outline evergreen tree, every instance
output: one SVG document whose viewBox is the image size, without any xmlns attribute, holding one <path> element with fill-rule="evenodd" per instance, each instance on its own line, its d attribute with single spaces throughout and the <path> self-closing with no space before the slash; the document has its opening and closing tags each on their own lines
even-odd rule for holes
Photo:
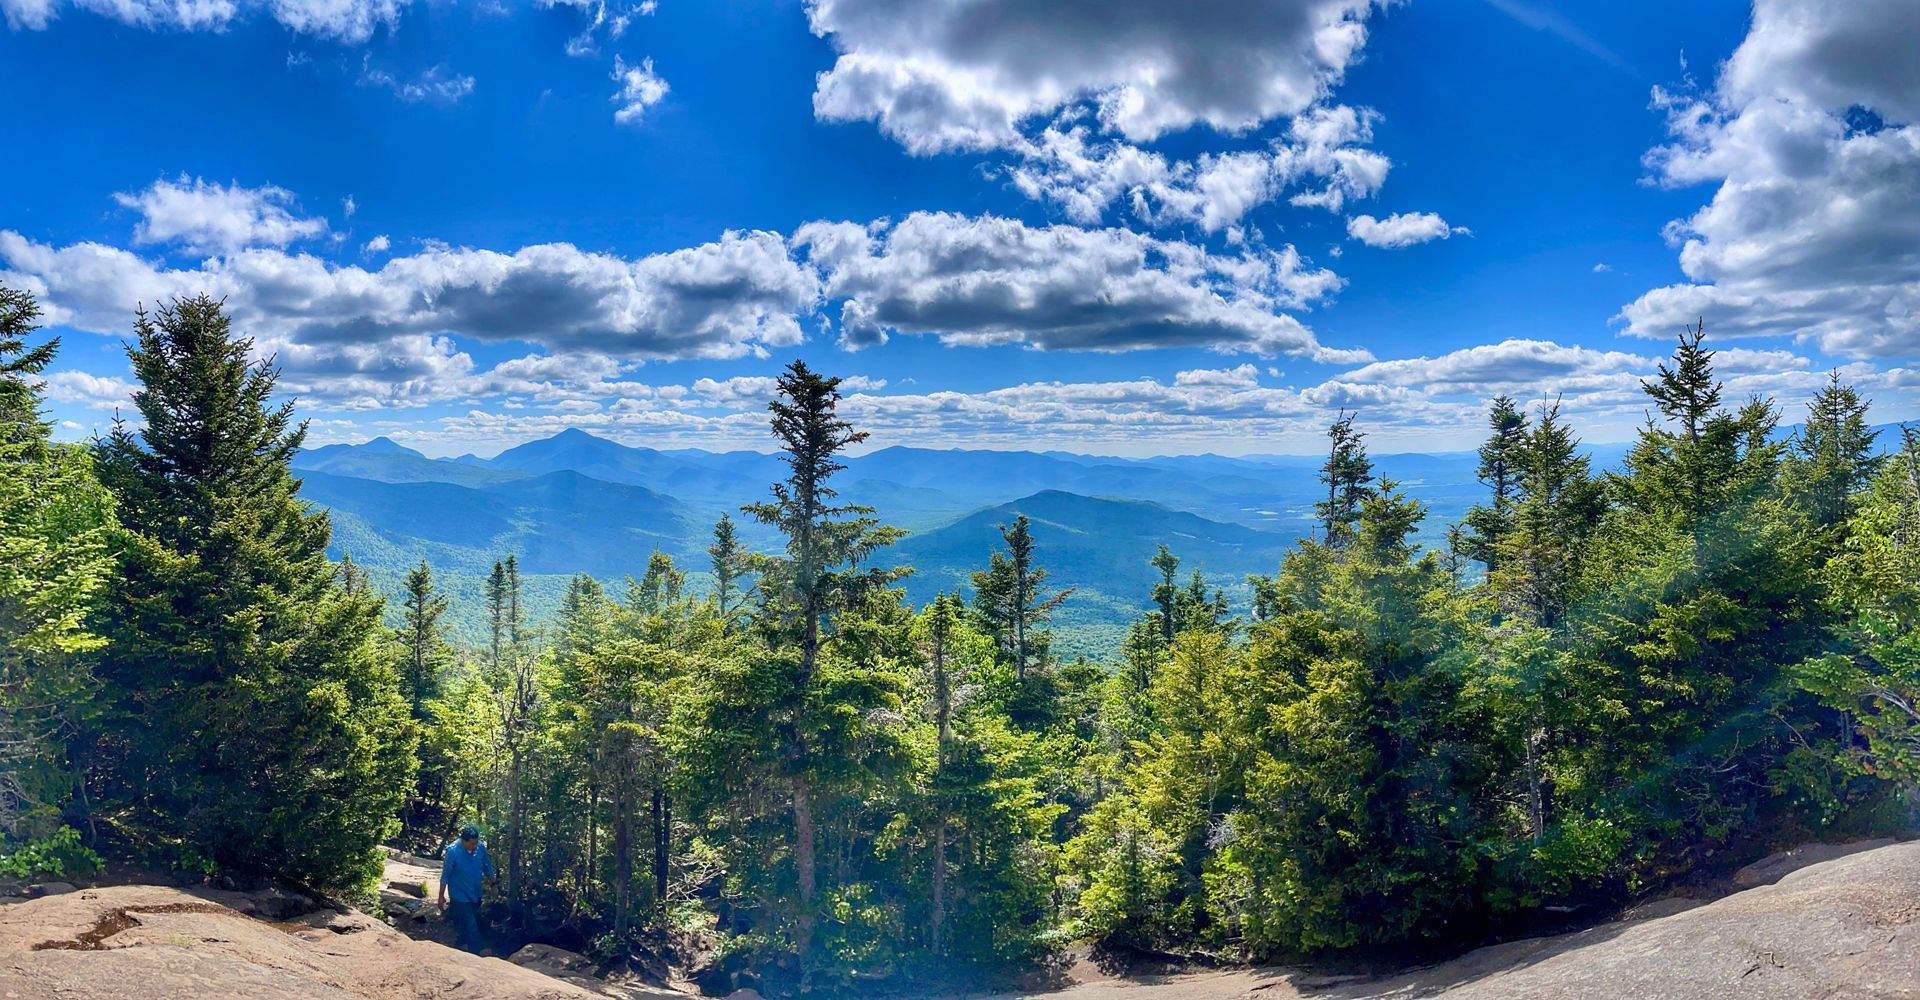
<svg viewBox="0 0 1920 1000">
<path fill-rule="evenodd" d="M 713 541 L 708 550 L 714 582 L 714 600 L 724 631 L 732 632 L 749 594 L 742 588 L 742 581 L 747 572 L 747 554 L 739 542 L 730 515 L 723 513 L 713 529 Z"/>
<path fill-rule="evenodd" d="M 1489 419 L 1492 434 L 1479 450 L 1478 479 L 1490 489 L 1490 503 L 1471 508 L 1465 519 L 1466 534 L 1460 549 L 1466 555 L 1484 564 L 1490 572 L 1498 568 L 1501 542 L 1511 528 L 1513 517 L 1512 509 L 1520 489 L 1520 455 L 1527 441 L 1527 419 L 1510 397 L 1501 394 L 1491 404 Z"/>
<path fill-rule="evenodd" d="M 1577 454 L 1578 442 L 1560 416 L 1558 401 L 1541 406 L 1539 419 L 1513 452 L 1515 496 L 1510 500 L 1509 527 L 1495 556 L 1498 569 L 1489 573 L 1504 609 L 1524 621 L 1547 628 L 1555 627 L 1565 610 L 1579 572 L 1579 558 L 1605 507 L 1602 489 L 1590 476 L 1588 457 Z"/>
<path fill-rule="evenodd" d="M 821 378 L 798 360 L 778 379 L 778 396 L 770 405 L 773 433 L 782 446 L 789 476 L 772 486 L 773 500 L 744 506 L 745 511 L 786 538 L 784 557 L 761 557 L 754 562 L 772 615 L 766 625 L 774 631 L 778 650 L 793 657 L 784 688 L 772 705 L 791 806 L 795 892 L 794 944 L 804 960 L 809 958 L 817 919 L 815 896 L 818 885 L 814 805 L 811 794 L 816 766 L 807 716 L 813 700 L 823 638 L 835 612 L 854 606 L 864 593 L 897 575 L 879 569 L 862 569 L 861 564 L 877 550 L 893 543 L 902 533 L 873 519 L 871 508 L 836 503 L 837 493 L 829 484 L 833 475 L 844 468 L 839 455 L 867 438 L 837 414 L 839 378 Z"/>
<path fill-rule="evenodd" d="M 118 552 L 118 579 L 102 614 L 102 632 L 112 645 L 96 667 L 114 704 L 96 753 L 113 778 L 104 791 L 155 837 L 180 840 L 224 866 L 267 872 L 326 888 L 362 887 L 381 870 L 375 846 L 394 830 L 393 816 L 413 781 L 413 738 L 374 597 L 345 592 L 325 554 L 331 530 L 325 513 L 309 513 L 287 464 L 305 437 L 288 404 L 272 404 L 277 373 L 265 363 L 249 363 L 250 340 L 232 336 L 220 302 L 197 296 L 138 316 L 128 354 L 141 386 L 133 398 L 146 426 L 138 435 L 121 425 L 98 447 L 101 478 L 117 497 L 124 530 Z"/>
<path fill-rule="evenodd" d="M 1372 466 L 1364 447 L 1364 433 L 1354 430 L 1353 423 L 1358 414 L 1348 414 L 1342 408 L 1336 420 L 1328 429 L 1330 444 L 1328 461 L 1322 466 L 1319 478 L 1328 488 L 1327 500 L 1315 504 L 1315 513 L 1322 526 L 1325 544 L 1336 549 L 1344 548 L 1351 539 L 1353 528 L 1359 517 L 1360 503 L 1372 478 Z"/>
<path fill-rule="evenodd" d="M 527 812 L 528 756 L 535 738 L 540 692 L 536 676 L 536 658 L 529 646 L 522 603 L 522 584 L 516 555 L 512 554 L 497 564 L 488 584 L 494 674 L 503 704 L 499 713 L 501 736 L 507 762 L 507 861 L 505 868 L 508 901 L 518 910 L 525 904 L 524 875 Z"/>
<path fill-rule="evenodd" d="M 1849 546 L 1824 567 L 1822 577 L 1828 604 L 1839 616 L 1825 649 L 1793 670 L 1796 682 L 1831 707 L 1856 720 L 1863 747 L 1849 730 L 1834 753 L 1854 771 L 1894 777 L 1909 796 L 1920 787 L 1920 434 L 1903 427 L 1903 449 L 1880 470 L 1847 527 Z"/>
<path fill-rule="evenodd" d="M 1816 530 L 1827 531 L 1845 523 L 1851 515 L 1855 495 L 1871 484 L 1880 461 L 1874 452 L 1876 433 L 1869 429 L 1866 418 L 1868 405 L 1851 385 L 1843 385 L 1836 370 L 1810 403 L 1806 422 L 1794 442 L 1788 482 L 1790 497 Z"/>
<path fill-rule="evenodd" d="M 423 721 L 427 719 L 426 704 L 438 695 L 442 679 L 452 660 L 452 651 L 445 638 L 445 630 L 442 620 L 449 606 L 448 598 L 436 591 L 429 564 L 425 560 L 407 574 L 402 602 L 402 625 L 395 635 L 403 650 L 401 673 L 403 691 L 409 699 L 414 717 Z"/>
<path fill-rule="evenodd" d="M 1670 366 L 1661 363 L 1656 380 L 1642 382 L 1643 391 L 1654 400 L 1661 415 L 1678 427 L 1678 431 L 1643 436 L 1643 440 L 1669 459 L 1672 467 L 1664 472 L 1677 480 L 1685 510 L 1696 514 L 1707 509 L 1713 469 L 1719 454 L 1725 450 L 1726 420 L 1716 421 L 1723 384 L 1713 376 L 1712 352 L 1703 347 L 1704 326 L 1703 322 L 1682 332 Z"/>
<path fill-rule="evenodd" d="M 0 428 L 7 436 L 0 444 L 22 443 L 34 447 L 43 446 L 46 428 L 40 417 L 40 383 L 34 380 L 52 361 L 59 348 L 59 338 L 52 338 L 29 349 L 26 338 L 36 329 L 41 310 L 35 297 L 29 292 L 0 285 Z"/>
<path fill-rule="evenodd" d="M 49 445 L 46 425 L 39 420 L 40 388 L 32 379 L 53 358 L 53 341 L 30 350 L 25 343 L 39 308 L 30 294 L 0 286 L 0 833 L 47 834 L 46 825 L 66 810 L 79 781 L 66 744 L 95 709 L 96 686 L 84 656 L 104 644 L 89 621 L 108 582 L 111 559 L 106 548 L 113 525 L 111 500 L 96 481 L 90 455 L 82 448 Z"/>
<path fill-rule="evenodd" d="M 1000 525 L 1001 538 L 1006 547 L 1005 553 L 994 553 L 987 572 L 973 574 L 976 613 L 999 645 L 1002 659 L 1013 666 L 1016 679 L 1024 681 L 1029 671 L 1043 669 L 1049 661 L 1050 634 L 1044 628 L 1053 611 L 1071 594 L 1071 588 L 1050 594 L 1046 594 L 1047 571 L 1035 563 L 1035 548 L 1028 518 L 1022 513 L 1009 525 Z"/>
</svg>

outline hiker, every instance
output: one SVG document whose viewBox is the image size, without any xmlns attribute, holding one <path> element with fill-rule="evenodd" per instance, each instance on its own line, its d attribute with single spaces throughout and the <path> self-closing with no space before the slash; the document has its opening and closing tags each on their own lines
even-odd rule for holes
<svg viewBox="0 0 1920 1000">
<path fill-rule="evenodd" d="M 457 948 L 477 955 L 481 951 L 481 938 L 478 925 L 478 909 L 482 896 L 483 881 L 494 876 L 495 872 L 476 826 L 467 825 L 462 828 L 458 841 L 447 845 L 443 852 L 443 863 L 437 902 L 443 918 L 450 919 L 455 927 Z"/>
</svg>

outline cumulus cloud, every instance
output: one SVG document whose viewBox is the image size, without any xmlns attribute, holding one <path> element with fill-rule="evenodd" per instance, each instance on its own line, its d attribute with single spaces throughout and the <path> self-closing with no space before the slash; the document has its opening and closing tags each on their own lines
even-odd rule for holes
<svg viewBox="0 0 1920 1000">
<path fill-rule="evenodd" d="M 668 83 L 655 73 L 651 58 L 646 59 L 638 66 L 628 65 L 616 55 L 612 78 L 620 84 L 620 90 L 610 99 L 619 106 L 613 116 L 618 124 L 635 124 L 641 121 L 647 110 L 664 99 L 670 89 Z"/>
<path fill-rule="evenodd" d="M 533 245 L 511 253 L 439 246 L 389 260 L 377 269 L 335 264 L 309 254 L 257 247 L 177 269 L 98 242 L 55 247 L 0 229 L 0 281 L 39 295 L 50 323 L 105 333 L 125 331 L 134 307 L 203 292 L 225 298 L 238 326 L 258 338 L 262 352 L 276 354 L 294 382 L 310 391 L 375 392 L 385 384 L 397 398 L 420 396 L 473 366 L 446 333 L 483 342 L 523 341 L 566 352 L 594 351 L 629 359 L 739 357 L 801 342 L 796 314 L 814 302 L 817 280 L 789 257 L 784 239 L 768 232 L 728 233 L 713 243 L 629 260 L 564 244 Z"/>
<path fill-rule="evenodd" d="M 1605 351 L 1535 339 L 1510 339 L 1495 344 L 1479 345 L 1434 357 L 1420 357 L 1376 362 L 1343 374 L 1342 381 L 1414 387 L 1436 392 L 1496 393 L 1505 391 L 1558 392 L 1601 384 L 1620 385 L 1654 369 L 1656 359 L 1620 351 Z"/>
<path fill-rule="evenodd" d="M 326 219 L 297 215 L 294 197 L 288 190 L 273 186 L 246 188 L 234 182 L 224 186 L 182 174 L 177 180 L 159 179 L 143 191 L 114 194 L 115 202 L 140 214 L 134 233 L 136 242 L 174 244 L 193 252 L 229 253 L 250 246 L 281 246 L 322 235 L 329 229 Z"/>
<path fill-rule="evenodd" d="M 383 25 L 391 29 L 398 25 L 403 0 L 0 0 L 0 10 L 10 28 L 17 30 L 45 30 L 63 10 L 72 9 L 110 18 L 125 25 L 156 30 L 221 31 L 241 17 L 262 13 L 296 33 L 353 44 L 365 43 Z"/>
<path fill-rule="evenodd" d="M 1372 197 L 1384 182 L 1390 163 L 1386 157 L 1363 146 L 1372 139 L 1373 113 L 1344 106 L 1314 108 L 1292 119 L 1284 133 L 1258 148 L 1221 153 L 1203 153 L 1190 160 L 1175 160 L 1128 143 L 1101 139 L 1086 123 L 1056 123 L 1016 148 L 1022 159 L 1007 172 L 1015 188 L 1031 198 L 1058 204 L 1074 222 L 1096 223 L 1116 201 L 1129 205 L 1135 217 L 1150 224 L 1194 224 L 1212 233 L 1238 223 L 1249 211 L 1297 187 L 1292 203 L 1338 211 L 1348 200 Z"/>
<path fill-rule="evenodd" d="M 1907 0 L 1865 0 L 1840 5 L 1807 0 L 1758 0 L 1746 39 L 1722 68 L 1711 91 L 1699 95 L 1655 89 L 1654 105 L 1665 113 L 1672 140 L 1646 156 L 1652 181 L 1666 186 L 1717 185 L 1708 205 L 1666 227 L 1688 281 L 1648 291 L 1619 314 L 1630 334 L 1664 338 L 1704 315 L 1710 336 L 1793 336 L 1845 357 L 1911 357 L 1920 355 L 1920 59 L 1920 23 Z"/>
<path fill-rule="evenodd" d="M 822 120 L 871 121 L 915 153 L 1006 147 L 1019 142 L 1021 123 L 1081 100 L 1092 101 L 1103 128 L 1139 143 L 1200 123 L 1225 132 L 1242 131 L 1279 116 L 1298 114 L 1322 99 L 1363 47 L 1372 0 L 1275 0 L 1195 7 L 1148 0 L 1036 4 L 1015 0 L 817 0 L 807 8 L 811 27 L 840 52 L 834 66 L 818 78 L 813 107 Z"/>
<path fill-rule="evenodd" d="M 1117 203 L 1149 226 L 1195 225 L 1214 233 L 1295 188 L 1293 203 L 1338 209 L 1349 199 L 1371 195 L 1384 178 L 1389 161 L 1359 144 L 1370 140 L 1371 113 L 1330 104 L 1328 96 L 1363 48 L 1375 0 L 1266 0 L 1237 4 L 1178 5 L 1145 0 L 1035 4 L 1014 0 L 820 0 L 809 6 L 810 23 L 839 53 L 835 65 L 817 78 L 815 116 L 826 121 L 870 121 L 913 153 L 1002 152 L 1012 157 L 1004 175 L 1024 195 L 1059 206 L 1075 223 L 1095 224 Z M 1235 138 L 1282 118 L 1294 120 L 1285 134 L 1241 148 L 1214 149 L 1189 159 L 1171 159 L 1145 144 L 1198 125 Z"/>
<path fill-rule="evenodd" d="M 391 247 L 390 237 L 385 234 L 380 234 L 367 241 L 363 246 L 363 252 L 369 255 L 387 253 Z"/>
<path fill-rule="evenodd" d="M 453 72 L 443 63 L 435 65 L 411 78 L 402 78 L 387 70 L 371 66 L 370 61 L 363 60 L 362 70 L 357 82 L 362 86 L 386 89 L 402 101 L 410 104 L 427 103 L 445 106 L 455 104 L 473 92 L 477 81 L 472 76 Z"/>
<path fill-rule="evenodd" d="M 1184 242 L 1157 239 L 1128 230 L 1057 226 L 1035 227 L 1010 219 L 915 212 L 897 224 L 812 223 L 800 228 L 793 240 L 823 276 L 825 297 L 840 301 L 842 343 L 854 347 L 884 342 L 891 334 L 929 334 L 950 345 L 1022 344 L 1034 348 L 1114 352 L 1167 347 L 1197 347 L 1271 355 L 1296 354 L 1333 362 L 1367 360 L 1366 351 L 1324 348 L 1298 319 L 1279 310 L 1307 306 L 1335 292 L 1343 282 L 1328 270 L 1312 268 L 1291 245 L 1278 252 L 1249 250 L 1238 256 L 1221 256 Z"/>
<path fill-rule="evenodd" d="M 45 396 L 52 402 L 74 404 L 92 409 L 110 411 L 116 408 L 131 409 L 131 398 L 136 386 L 128 380 L 110 376 L 99 376 L 76 370 L 50 372 L 45 379 Z"/>
<path fill-rule="evenodd" d="M 1464 227 L 1451 226 L 1436 213 L 1396 213 L 1384 219 L 1365 214 L 1349 218 L 1347 228 L 1349 237 L 1371 247 L 1391 249 L 1398 249 L 1439 239 L 1446 239 L 1455 234 L 1467 235 L 1471 232 Z"/>
</svg>

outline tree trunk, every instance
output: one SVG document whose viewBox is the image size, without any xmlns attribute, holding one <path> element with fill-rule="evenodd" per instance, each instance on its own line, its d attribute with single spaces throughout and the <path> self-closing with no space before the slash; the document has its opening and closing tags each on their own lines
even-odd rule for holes
<svg viewBox="0 0 1920 1000">
<path fill-rule="evenodd" d="M 1534 728 L 1528 732 L 1526 739 L 1526 757 L 1525 764 L 1527 775 L 1529 803 L 1529 817 L 1533 842 L 1536 847 L 1544 841 L 1546 807 L 1542 774 L 1541 745 L 1545 738 L 1544 729 Z"/>
<path fill-rule="evenodd" d="M 593 883 L 597 875 L 597 855 L 598 807 L 599 791 L 597 786 L 590 786 L 587 816 L 587 849 L 585 862 L 578 892 L 579 898 L 590 901 Z"/>
<path fill-rule="evenodd" d="M 654 838 L 653 868 L 655 905 L 656 909 L 664 908 L 668 886 L 668 868 L 670 825 L 670 803 L 663 790 L 656 786 L 652 794 Z"/>
<path fill-rule="evenodd" d="M 629 797 L 623 787 L 616 792 L 613 805 L 613 837 L 615 896 L 615 934 L 623 938 L 628 928 L 632 874 L 631 825 L 629 815 Z"/>
<path fill-rule="evenodd" d="M 795 927 L 795 945 L 804 962 L 810 952 L 815 920 L 813 902 L 816 886 L 815 859 L 815 831 L 807 781 L 804 776 L 796 774 L 791 778 L 791 789 L 795 836 L 794 853 L 799 911 Z"/>
<path fill-rule="evenodd" d="M 937 956 L 943 953 L 942 943 L 947 873 L 947 824 L 944 816 L 936 826 L 932 878 L 931 911 L 931 952 Z"/>
<path fill-rule="evenodd" d="M 512 749 L 509 779 L 511 785 L 510 801 L 508 877 L 508 895 L 517 917 L 521 904 L 521 865 L 523 818 L 522 767 L 522 753 L 517 741 Z"/>
</svg>

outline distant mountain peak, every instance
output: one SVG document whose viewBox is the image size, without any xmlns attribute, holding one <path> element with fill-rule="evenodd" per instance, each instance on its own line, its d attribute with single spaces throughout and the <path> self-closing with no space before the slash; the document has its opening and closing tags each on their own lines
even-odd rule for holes
<svg viewBox="0 0 1920 1000">
<path fill-rule="evenodd" d="M 380 453 L 418 453 L 395 442 L 390 437 L 380 436 L 366 442 L 359 446 L 364 451 Z"/>
</svg>

